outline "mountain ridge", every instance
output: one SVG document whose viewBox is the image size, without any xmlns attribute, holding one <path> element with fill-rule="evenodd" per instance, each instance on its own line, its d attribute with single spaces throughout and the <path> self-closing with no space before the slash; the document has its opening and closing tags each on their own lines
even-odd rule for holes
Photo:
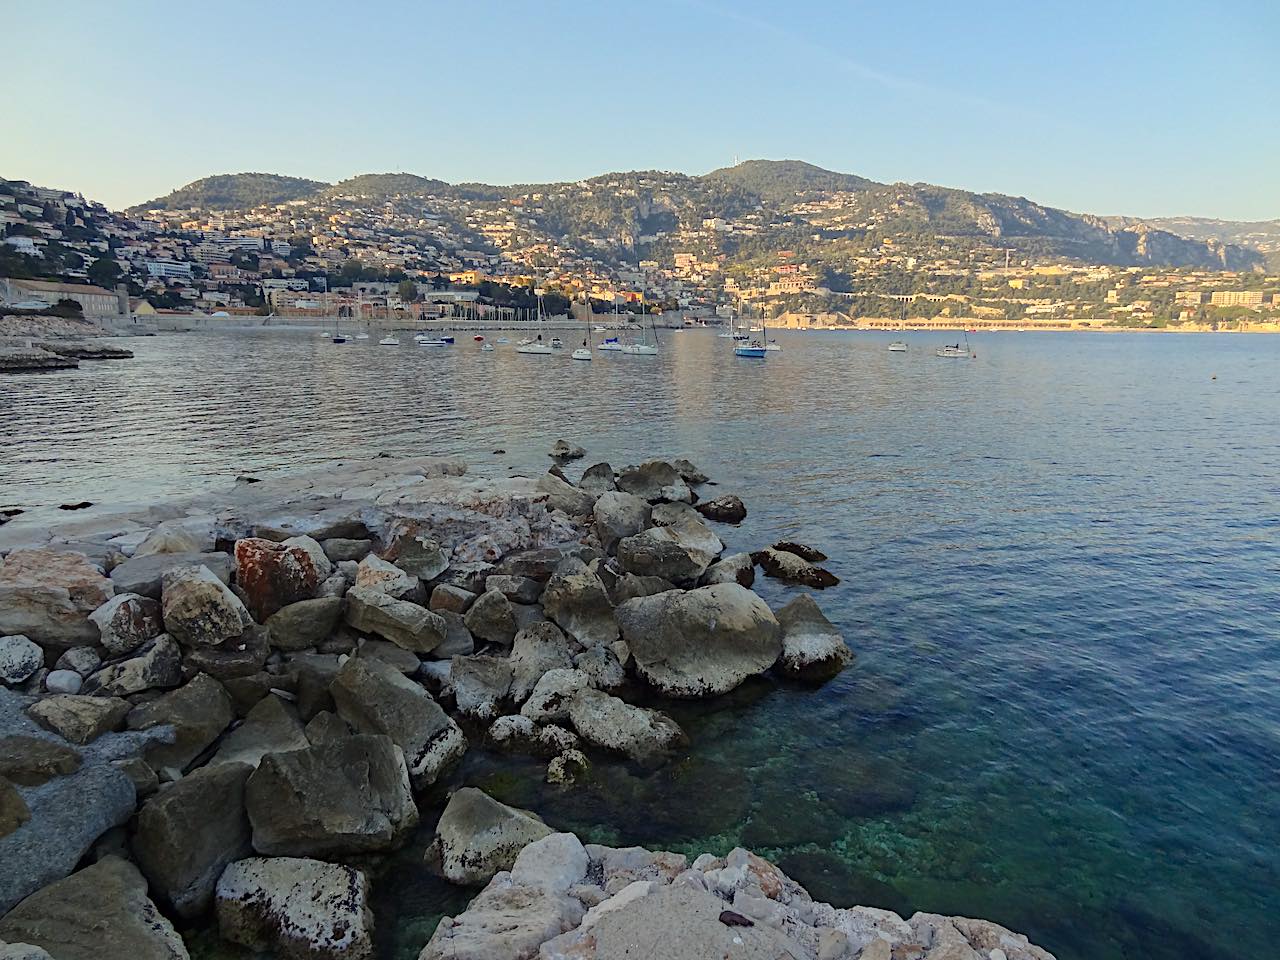
<svg viewBox="0 0 1280 960">
<path fill-rule="evenodd" d="M 568 186 L 587 185 L 590 200 L 546 200 L 543 215 L 548 231 L 566 236 L 596 236 L 636 255 L 642 236 L 700 218 L 733 217 L 756 213 L 768 218 L 768 228 L 785 240 L 803 220 L 795 211 L 804 204 L 837 204 L 847 216 L 822 236 L 907 237 L 945 247 L 947 239 L 1012 247 L 1032 254 L 1128 265 L 1144 264 L 1222 269 L 1260 269 L 1266 261 L 1257 248 L 1200 232 L 1191 237 L 1163 228 L 1158 221 L 1082 214 L 1042 205 L 1026 198 L 918 183 L 882 183 L 853 174 L 835 172 L 798 160 L 750 160 L 700 175 L 653 171 L 609 172 L 582 181 L 510 185 L 449 182 L 408 173 L 361 174 L 334 184 L 270 174 L 227 174 L 204 178 L 161 198 L 128 208 L 134 215 L 149 209 L 182 209 L 181 202 L 199 198 L 206 209 L 234 210 L 298 199 L 352 196 L 425 198 L 433 196 L 482 202 L 529 194 L 561 195 Z M 663 191 L 644 193 L 644 182 L 662 180 Z M 616 193 L 614 184 L 626 184 L 626 196 Z M 232 204 L 221 208 L 212 205 L 214 199 Z"/>
</svg>

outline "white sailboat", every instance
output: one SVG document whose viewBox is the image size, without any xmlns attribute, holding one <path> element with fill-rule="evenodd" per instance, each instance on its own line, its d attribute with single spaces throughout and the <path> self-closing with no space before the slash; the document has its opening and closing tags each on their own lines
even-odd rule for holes
<svg viewBox="0 0 1280 960">
<path fill-rule="evenodd" d="M 634 341 L 622 344 L 620 348 L 621 352 L 628 355 L 649 356 L 654 356 L 658 354 L 656 330 L 656 324 L 653 323 L 654 343 L 649 344 L 642 324 L 640 327 L 642 339 L 638 342 Z"/>
<path fill-rule="evenodd" d="M 934 354 L 940 358 L 959 358 L 966 359 L 976 357 L 976 353 L 971 350 L 966 330 L 964 334 L 964 340 L 963 347 L 960 343 L 945 345 L 937 349 Z"/>
<path fill-rule="evenodd" d="M 581 346 L 573 350 L 571 356 L 572 360 L 587 361 L 591 361 L 593 356 L 589 343 L 589 338 L 591 326 L 590 317 L 591 317 L 590 308 L 588 305 L 587 318 L 584 322 L 585 329 Z"/>
<path fill-rule="evenodd" d="M 400 346 L 400 340 L 396 337 L 392 335 L 389 335 L 382 338 L 378 341 L 378 345 L 385 346 Z M 367 339 L 367 334 L 365 338 Z"/>
<path fill-rule="evenodd" d="M 538 333 L 536 339 L 524 338 L 516 347 L 516 353 L 528 355 L 550 355 L 552 351 L 552 346 L 543 341 L 543 336 L 542 332 L 544 323 L 543 300 L 543 293 L 542 289 L 536 289 Z"/>
</svg>

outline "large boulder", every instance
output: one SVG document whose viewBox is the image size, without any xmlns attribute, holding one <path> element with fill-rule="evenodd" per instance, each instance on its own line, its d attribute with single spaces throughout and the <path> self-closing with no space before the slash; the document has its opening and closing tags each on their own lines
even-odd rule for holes
<svg viewBox="0 0 1280 960">
<path fill-rule="evenodd" d="M 319 543 L 310 537 L 302 536 L 279 542 L 258 538 L 245 538 L 235 542 L 236 578 L 248 606 L 255 619 L 261 622 L 283 607 L 298 601 L 314 597 L 319 587 L 331 573 L 332 565 Z"/>
<path fill-rule="evenodd" d="M 0 636 L 0 684 L 17 685 L 24 682 L 43 666 L 45 657 L 42 648 L 24 635 Z"/>
<path fill-rule="evenodd" d="M 577 691 L 567 704 L 568 717 L 583 739 L 601 748 L 621 753 L 634 760 L 647 760 L 683 741 L 683 731 L 670 717 L 658 711 L 634 706 L 602 691 L 589 688 Z"/>
<path fill-rule="evenodd" d="M 590 572 L 570 575 L 558 574 L 550 577 L 542 596 L 542 604 L 546 615 L 582 646 L 589 647 L 610 643 L 618 638 L 618 626 L 613 613 L 613 606 L 600 579 Z"/>
<path fill-rule="evenodd" d="M 149 690 L 175 687 L 181 682 L 182 672 L 181 650 L 173 639 L 166 635 L 161 635 L 128 658 L 105 664 L 87 679 L 83 689 L 83 693 L 107 696 L 126 697 Z"/>
<path fill-rule="evenodd" d="M 508 658 L 488 656 L 457 656 L 452 659 L 448 688 L 454 697 L 458 712 L 482 720 L 489 720 L 500 714 L 500 705 L 509 695 L 513 673 L 512 664 Z"/>
<path fill-rule="evenodd" d="M 153 742 L 146 750 L 146 761 L 159 772 L 167 773 L 170 779 L 176 779 L 230 724 L 235 716 L 230 696 L 219 682 L 206 674 L 201 673 L 183 686 L 133 708 L 125 719 L 130 729 L 144 730 L 159 726 L 172 726 L 174 731 L 172 742 Z"/>
<path fill-rule="evenodd" d="M 822 682 L 838 674 L 853 658 L 853 654 L 837 629 L 825 616 L 811 596 L 804 594 L 793 599 L 777 611 L 776 616 L 782 631 L 782 655 L 778 662 L 779 669 L 786 675 L 802 680 Z"/>
<path fill-rule="evenodd" d="M 95 642 L 98 637 L 97 629 L 88 619 L 89 614 L 111 598 L 115 591 L 113 583 L 81 553 L 43 548 L 13 550 L 0 567 L 0 636 L 21 635 L 49 650 L 60 651 L 76 645 Z"/>
<path fill-rule="evenodd" d="M 511 869 L 521 849 L 529 843 L 551 834 L 552 830 L 535 814 L 496 801 L 477 787 L 464 787 L 452 793 L 437 826 L 436 838 L 427 856 L 446 878 L 454 883 L 473 886 L 487 883 L 498 871 Z"/>
<path fill-rule="evenodd" d="M 346 621 L 353 628 L 364 633 L 376 634 L 414 653 L 429 653 L 446 639 L 447 625 L 441 616 L 409 601 L 396 599 L 371 587 L 356 586 L 346 593 Z"/>
<path fill-rule="evenodd" d="M 267 694 L 248 711 L 243 722 L 223 738 L 209 764 L 237 763 L 256 768 L 265 754 L 305 748 L 309 743 L 295 708 L 277 695 Z"/>
<path fill-rule="evenodd" d="M 350 866 L 300 858 L 254 858 L 239 860 L 226 868 L 216 886 L 216 912 L 220 937 L 258 952 L 268 952 L 286 960 L 370 960 L 373 956 L 373 919 L 369 903 L 370 889 L 365 873 Z"/>
<path fill-rule="evenodd" d="M 617 491 L 609 491 L 600 495 L 593 508 L 596 531 L 603 549 L 611 553 L 623 538 L 633 536 L 648 528 L 652 522 L 652 509 L 647 500 L 629 493 Z"/>
<path fill-rule="evenodd" d="M 594 495 L 552 474 L 548 473 L 540 477 L 536 485 L 537 493 L 546 498 L 547 506 L 551 509 L 558 509 L 571 516 L 585 516 L 591 514 L 596 499 Z"/>
<path fill-rule="evenodd" d="M 588 467 L 584 472 L 578 485 L 581 489 L 596 496 L 616 489 L 614 470 L 608 462 L 601 462 Z"/>
<path fill-rule="evenodd" d="M 725 494 L 712 499 L 701 501 L 693 506 L 702 516 L 714 521 L 736 524 L 742 522 L 747 514 L 746 508 L 742 500 L 738 496 L 731 494 Z"/>
<path fill-rule="evenodd" d="M 778 622 L 762 598 L 736 583 L 724 583 L 684 592 L 675 591 L 631 600 L 617 607 L 616 615 L 623 635 L 640 675 L 663 694 L 675 697 L 696 697 L 722 694 L 734 688 L 748 677 L 770 669 L 783 651 Z"/>
<path fill-rule="evenodd" d="M 121 727 L 130 708 L 129 703 L 123 699 L 107 696 L 55 695 L 36 701 L 27 710 L 29 716 L 44 728 L 60 735 L 71 743 L 82 745 L 92 742 L 105 733 L 117 730 Z"/>
<path fill-rule="evenodd" d="M 665 530 L 669 528 L 652 528 L 639 534 L 622 539 L 617 546 L 617 560 L 623 571 L 644 577 L 657 577 L 675 584 L 687 583 L 695 580 L 706 569 L 707 564 L 694 557 L 670 536 L 651 536 L 655 529 Z"/>
<path fill-rule="evenodd" d="M 32 944 L 43 948 L 59 960 L 104 960 L 108 958 L 127 958 L 131 960 L 189 960 L 187 949 L 178 933 L 147 895 L 147 883 L 136 867 L 117 856 L 109 856 L 28 896 L 0 919 L 0 941 Z"/>
<path fill-rule="evenodd" d="M 240 763 L 226 763 L 201 768 L 161 790 L 144 804 L 139 812 L 131 846 L 136 859 L 157 898 L 185 919 L 195 919 L 210 906 L 217 880 L 229 863 L 251 854 L 251 831 L 244 803 L 245 784 L 253 767 Z"/>
<path fill-rule="evenodd" d="M 837 585 L 840 581 L 835 575 L 798 555 L 789 551 L 770 547 L 752 554 L 753 561 L 762 568 L 766 576 L 782 580 L 789 583 L 821 589 Z"/>
<path fill-rule="evenodd" d="M 569 719 L 568 705 L 578 691 L 591 687 L 591 678 L 585 673 L 576 669 L 556 668 L 548 671 L 537 681 L 532 692 L 521 708 L 520 715 L 538 723 L 554 722 Z"/>
<path fill-rule="evenodd" d="M 498 590 L 486 590 L 475 601 L 464 616 L 464 621 L 471 634 L 476 638 L 487 642 L 510 646 L 513 642 L 518 629 L 515 613 L 509 600 Z"/>
<path fill-rule="evenodd" d="M 421 582 L 417 576 L 374 554 L 369 554 L 360 561 L 357 567 L 354 583 L 356 587 L 372 589 L 397 599 L 418 600 L 422 589 Z"/>
<path fill-rule="evenodd" d="M 269 855 L 333 857 L 391 850 L 403 842 L 418 821 L 418 814 L 403 753 L 388 736 L 359 735 L 314 744 L 305 749 L 265 755 L 246 785 L 246 805 L 253 830 L 253 847 L 258 853 Z"/>
<path fill-rule="evenodd" d="M 169 571 L 163 580 L 162 613 L 167 634 L 184 647 L 214 646 L 241 635 L 253 622 L 249 612 L 234 592 L 206 567 L 188 566 Z"/>
<path fill-rule="evenodd" d="M 686 482 L 677 469 L 670 463 L 655 460 L 647 462 L 639 466 L 626 468 L 617 476 L 617 488 L 651 502 L 670 501 L 692 502 L 693 496 Z"/>
<path fill-rule="evenodd" d="M 755 567 L 751 555 L 746 553 L 738 553 L 723 557 L 709 566 L 699 579 L 699 586 L 705 586 L 721 583 L 736 583 L 748 588 L 753 586 L 755 579 Z"/>
<path fill-rule="evenodd" d="M 385 734 L 401 749 L 414 788 L 422 789 L 434 783 L 443 771 L 460 759 L 467 749 L 467 740 L 460 729 L 423 687 L 386 662 L 364 657 L 351 657 L 339 670 L 330 687 L 338 715 L 361 734 Z"/>
<path fill-rule="evenodd" d="M 408 518 L 397 518 L 390 523 L 383 535 L 384 547 L 381 557 L 422 580 L 432 580 L 444 573 L 450 562 L 450 553 L 433 535 L 430 527 L 421 521 Z"/>
<path fill-rule="evenodd" d="M 268 628 L 270 645 L 274 648 L 285 651 L 298 651 L 317 646 L 332 636 L 339 623 L 343 607 L 342 596 L 323 596 L 303 600 L 284 606 L 267 618 L 264 625 Z"/>
<path fill-rule="evenodd" d="M 687 553 L 701 567 L 694 576 L 700 576 L 710 564 L 716 560 L 724 548 L 724 544 L 707 525 L 698 519 L 686 517 L 664 526 L 655 527 L 643 532 L 640 536 L 659 541 L 665 540 L 674 543 Z"/>
<path fill-rule="evenodd" d="M 110 656 L 121 656 L 131 652 L 164 631 L 160 604 L 156 600 L 136 594 L 117 594 L 90 614 L 89 618 L 97 627 L 100 633 L 99 641 Z"/>
<path fill-rule="evenodd" d="M 551 620 L 531 625 L 517 633 L 508 662 L 511 668 L 510 697 L 516 703 L 523 703 L 531 694 L 537 683 L 546 672 L 553 669 L 572 669 L 576 647 Z"/>
<path fill-rule="evenodd" d="M 219 552 L 202 553 L 198 552 L 162 553 L 133 558 L 111 568 L 110 577 L 117 592 L 138 594 L 157 600 L 161 600 L 164 576 L 178 569 L 194 566 L 204 566 L 226 585 L 230 583 L 235 566 L 234 558 L 230 554 Z"/>
</svg>

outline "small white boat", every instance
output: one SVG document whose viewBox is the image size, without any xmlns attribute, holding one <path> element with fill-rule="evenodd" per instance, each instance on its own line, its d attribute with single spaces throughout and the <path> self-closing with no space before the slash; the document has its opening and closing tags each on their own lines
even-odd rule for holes
<svg viewBox="0 0 1280 960">
<path fill-rule="evenodd" d="M 599 333 L 606 332 L 607 328 L 604 326 L 598 324 L 592 327 L 592 332 Z"/>
<path fill-rule="evenodd" d="M 516 348 L 517 353 L 529 355 L 549 355 L 553 352 L 550 345 L 540 341 L 533 341 L 527 340 L 521 342 Z"/>
<path fill-rule="evenodd" d="M 493 345 L 489 343 L 484 343 L 481 347 L 481 352 L 493 352 L 495 349 Z"/>
<path fill-rule="evenodd" d="M 571 357 L 573 360 L 592 361 L 592 352 L 589 348 L 581 347 L 576 349 L 572 352 Z"/>
<path fill-rule="evenodd" d="M 942 358 L 968 358 L 972 356 L 972 352 L 967 345 L 963 346 L 956 344 L 943 346 L 935 351 L 936 356 Z"/>
<path fill-rule="evenodd" d="M 366 333 L 360 333 L 355 335 L 355 340 L 366 340 L 370 339 L 370 335 Z"/>
<path fill-rule="evenodd" d="M 510 344 L 510 339 L 504 336 L 496 338 L 496 342 L 500 344 Z"/>
<path fill-rule="evenodd" d="M 553 337 L 550 342 L 550 346 L 554 349 L 563 349 L 563 343 L 559 337 Z"/>
<path fill-rule="evenodd" d="M 749 327 L 749 333 L 762 333 L 764 328 L 758 324 L 753 326 Z"/>
<path fill-rule="evenodd" d="M 387 336 L 382 338 L 378 341 L 378 345 L 387 346 L 400 346 L 400 340 L 393 336 Z"/>
<path fill-rule="evenodd" d="M 888 346 L 888 352 L 907 352 L 908 346 L 906 342 L 899 340 L 891 342 Z"/>
<path fill-rule="evenodd" d="M 644 343 L 623 344 L 620 349 L 622 353 L 632 355 L 642 355 L 649 356 L 658 354 L 658 346 Z"/>
</svg>

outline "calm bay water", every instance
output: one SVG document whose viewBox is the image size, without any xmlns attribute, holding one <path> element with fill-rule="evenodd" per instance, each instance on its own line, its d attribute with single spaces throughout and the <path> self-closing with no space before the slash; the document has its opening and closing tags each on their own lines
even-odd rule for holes
<svg viewBox="0 0 1280 960">
<path fill-rule="evenodd" d="M 562 435 L 617 465 L 656 455 L 687 455 L 749 504 L 749 520 L 724 536 L 732 550 L 789 537 L 824 548 L 843 584 L 818 598 L 859 656 L 852 669 L 817 692 L 760 681 L 720 700 L 670 709 L 691 734 L 691 749 L 657 771 L 598 763 L 590 782 L 567 790 L 543 785 L 538 764 L 471 751 L 459 776 L 591 839 L 699 852 L 744 844 L 774 858 L 822 899 L 986 917 L 1027 933 L 1065 960 L 1274 956 L 1280 918 L 1280 337 L 1004 333 L 977 338 L 974 362 L 934 358 L 946 334 L 911 334 L 909 354 L 887 354 L 888 335 L 779 334 L 784 350 L 762 363 L 733 359 L 723 341 L 700 331 L 664 335 L 662 357 L 518 357 L 509 346 L 484 355 L 469 341 L 448 350 L 331 343 L 293 331 L 139 338 L 134 362 L 85 364 L 80 371 L 0 378 L 0 505 L 45 509 L 67 501 L 138 501 L 295 465 L 378 453 L 464 455 L 482 472 L 542 470 L 550 443 Z M 455 912 L 468 897 L 426 876 L 418 861 L 435 813 L 425 809 L 423 835 L 376 879 L 383 955 L 414 957 L 441 912 Z M 789 591 L 766 580 L 760 591 L 776 605 Z"/>
</svg>

